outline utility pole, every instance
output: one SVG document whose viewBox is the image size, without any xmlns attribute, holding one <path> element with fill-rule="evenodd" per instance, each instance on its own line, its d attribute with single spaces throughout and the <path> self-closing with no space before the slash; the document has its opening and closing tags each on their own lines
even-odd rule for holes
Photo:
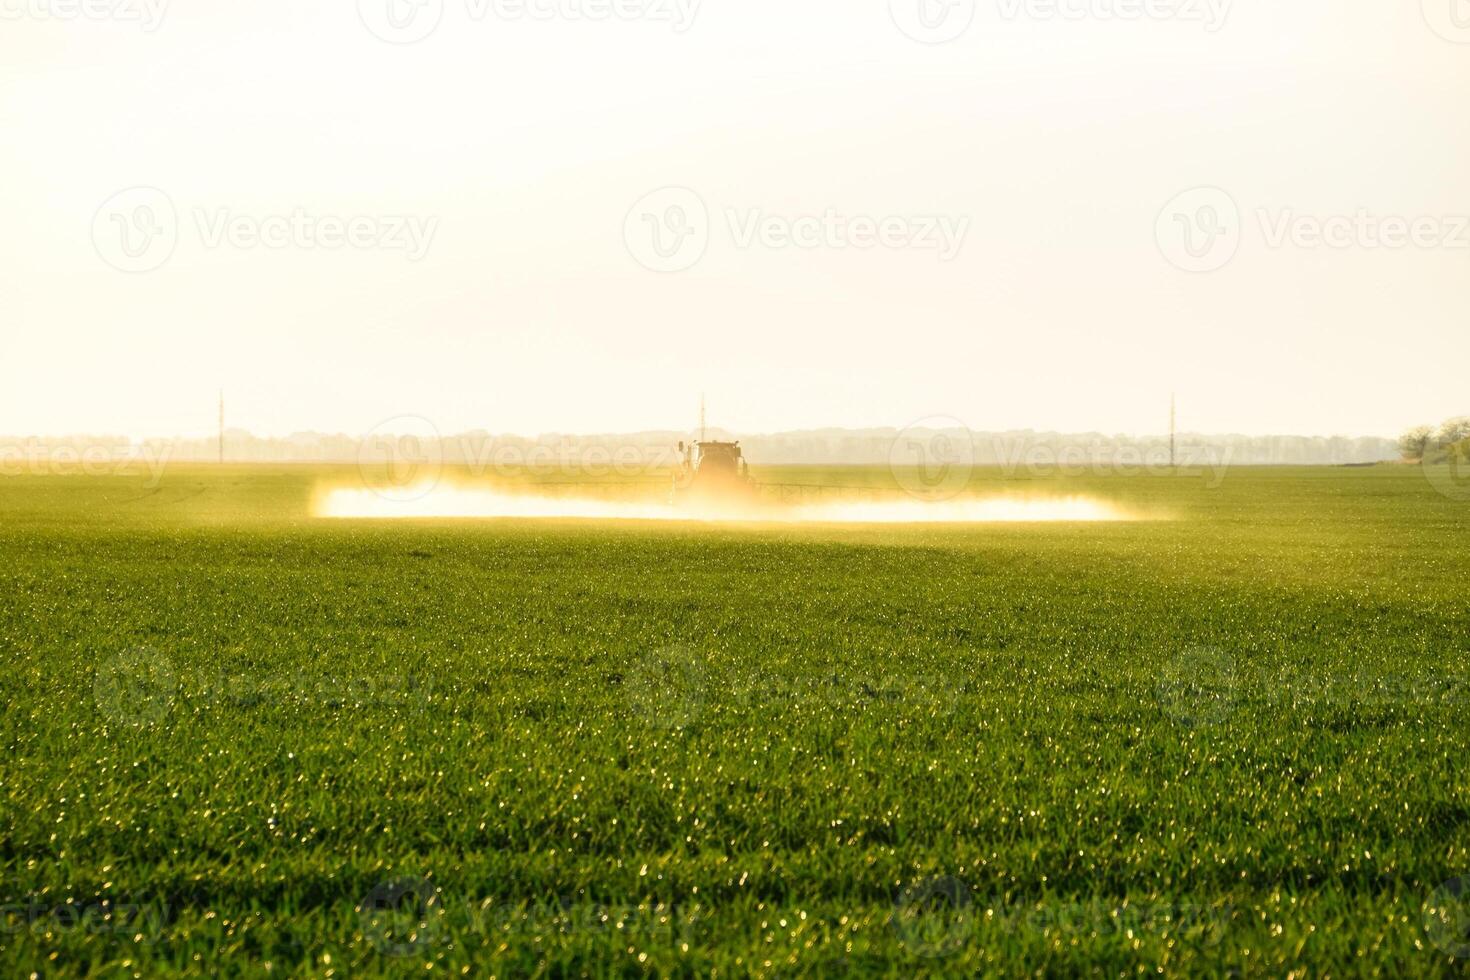
<svg viewBox="0 0 1470 980">
<path fill-rule="evenodd" d="M 1170 423 L 1170 465 L 1171 469 L 1176 468 L 1177 430 L 1177 394 L 1171 394 Z"/>
<path fill-rule="evenodd" d="M 225 411 L 223 390 L 221 389 L 219 393 L 218 434 L 218 458 L 221 465 L 225 462 Z"/>
<path fill-rule="evenodd" d="M 705 397 L 702 393 L 700 408 L 700 442 L 706 441 L 706 410 Z"/>
</svg>

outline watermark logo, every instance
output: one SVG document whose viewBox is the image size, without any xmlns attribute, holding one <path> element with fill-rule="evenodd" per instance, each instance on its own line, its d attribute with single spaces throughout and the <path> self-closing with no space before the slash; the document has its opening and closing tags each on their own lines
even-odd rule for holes
<svg viewBox="0 0 1470 980">
<path fill-rule="evenodd" d="M 150 727 L 160 724 L 170 712 L 180 683 L 172 661 L 167 655 L 150 648 L 141 647 L 124 652 L 97 669 L 94 679 L 93 692 L 95 703 L 105 718 L 117 724 L 142 727 Z"/>
<path fill-rule="evenodd" d="M 889 457 L 890 471 L 900 488 L 915 497 L 928 501 L 953 499 L 968 488 L 975 465 L 975 451 L 973 435 L 965 423 L 951 417 L 935 416 L 919 420 L 900 432 L 891 446 Z"/>
<path fill-rule="evenodd" d="M 623 683 L 632 711 L 650 728 L 669 731 L 686 729 L 694 725 L 703 714 L 709 686 L 709 667 L 706 659 L 701 653 L 683 645 L 673 645 L 655 651 L 641 659 L 626 676 Z"/>
<path fill-rule="evenodd" d="M 1423 907 L 1424 926 L 1427 937 L 1434 946 L 1455 959 L 1470 960 L 1470 877 L 1460 877 L 1449 881 L 1437 888 Z"/>
<path fill-rule="evenodd" d="M 1189 272 L 1211 272 L 1222 268 L 1234 258 L 1242 238 L 1241 216 L 1237 204 L 1228 193 L 1218 187 L 1198 187 L 1179 194 L 1166 205 L 1157 218 L 1155 231 L 1156 241 L 1163 256 L 1176 267 Z"/>
<path fill-rule="evenodd" d="M 890 14 L 895 25 L 909 38 L 923 44 L 937 45 L 956 40 L 968 31 L 976 16 L 977 0 L 889 0 Z"/>
<path fill-rule="evenodd" d="M 1162 670 L 1156 686 L 1156 697 L 1163 711 L 1178 724 L 1188 728 L 1210 727 L 1227 722 L 1236 708 L 1239 684 L 1234 657 L 1223 651 L 1209 647 L 1191 647 L 1172 659 Z"/>
<path fill-rule="evenodd" d="M 0 0 L 0 20 L 17 21 L 25 19 L 67 21 L 86 20 L 138 24 L 144 32 L 151 33 L 157 30 L 163 22 L 170 0 Z"/>
<path fill-rule="evenodd" d="M 155 270 L 167 262 L 177 246 L 179 235 L 178 216 L 171 198 L 163 191 L 155 187 L 137 186 L 119 192 L 102 204 L 93 217 L 92 239 L 99 256 L 114 268 L 127 273 L 142 273 Z"/>
<path fill-rule="evenodd" d="M 1450 447 L 1449 452 L 1442 458 L 1432 459 L 1427 456 L 1421 462 L 1421 469 L 1430 485 L 1445 498 L 1461 502 L 1470 501 L 1470 443 L 1462 443 Z"/>
<path fill-rule="evenodd" d="M 890 922 L 905 949 L 921 958 L 943 958 L 955 955 L 967 945 L 975 934 L 976 912 L 969 887 L 958 879 L 946 876 L 933 878 L 904 890 L 896 900 Z"/>
<path fill-rule="evenodd" d="M 1435 33 L 1444 39 L 1457 44 L 1470 44 L 1470 0 L 1421 0 L 1422 10 L 1426 22 Z"/>
<path fill-rule="evenodd" d="M 426 879 L 405 877 L 381 883 L 364 898 L 357 908 L 362 932 L 372 946 L 385 956 L 399 958 L 413 956 L 440 941 L 445 913 L 444 903 L 438 887 Z"/>
<path fill-rule="evenodd" d="M 436 31 L 444 16 L 445 0 L 358 0 L 358 13 L 363 24 L 373 35 L 388 43 L 404 45 L 422 41 Z"/>
<path fill-rule="evenodd" d="M 359 474 L 365 486 L 384 499 L 396 503 L 409 503 L 423 498 L 433 491 L 442 477 L 444 461 L 441 435 L 432 422 L 419 416 L 399 416 L 382 423 L 364 437 L 359 445 L 358 460 Z"/>
<path fill-rule="evenodd" d="M 708 209 L 703 200 L 696 192 L 684 187 L 667 187 L 648 194 L 633 206 L 625 218 L 624 238 L 631 255 L 644 267 L 656 272 L 668 273 L 685 271 L 699 262 L 707 250 L 710 239 L 710 222 Z"/>
</svg>

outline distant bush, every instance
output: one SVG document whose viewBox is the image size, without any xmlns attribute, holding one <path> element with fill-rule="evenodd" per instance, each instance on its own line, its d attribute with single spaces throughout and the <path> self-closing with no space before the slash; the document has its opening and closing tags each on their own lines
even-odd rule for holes
<svg viewBox="0 0 1470 980">
<path fill-rule="evenodd" d="M 1400 450 L 1406 459 L 1416 460 L 1423 458 L 1427 449 L 1434 438 L 1434 430 L 1429 426 L 1421 425 L 1408 430 L 1399 438 L 1398 445 Z"/>
<path fill-rule="evenodd" d="M 1461 443 L 1470 438 L 1470 416 L 1462 416 L 1445 421 L 1440 428 L 1436 437 L 1438 443 L 1442 446 L 1450 446 Z"/>
<path fill-rule="evenodd" d="M 1423 461 L 1429 463 L 1441 463 L 1453 461 L 1470 462 L 1470 416 L 1461 416 L 1447 420 L 1436 430 L 1429 426 L 1418 426 L 1405 432 L 1399 439 L 1399 448 L 1406 459 Z"/>
</svg>

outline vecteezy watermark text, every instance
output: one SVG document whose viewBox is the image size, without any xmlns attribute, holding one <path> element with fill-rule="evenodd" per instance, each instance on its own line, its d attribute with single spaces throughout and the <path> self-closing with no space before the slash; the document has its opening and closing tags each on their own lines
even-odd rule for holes
<svg viewBox="0 0 1470 980">
<path fill-rule="evenodd" d="M 503 943 L 541 943 L 547 935 L 613 934 L 628 942 L 656 939 L 665 944 L 700 945 L 729 933 L 731 925 L 719 904 L 646 901 L 640 904 L 597 903 L 548 897 L 511 901 L 456 895 L 427 878 L 401 877 L 379 883 L 356 905 L 362 939 L 383 956 L 394 960 L 418 956 L 463 934 Z M 1136 903 L 1125 900 L 1047 901 L 1029 905 L 977 898 L 958 878 L 936 878 L 901 890 L 888 917 L 892 938 L 908 955 L 937 960 L 953 956 L 993 935 L 1031 933 L 1059 936 L 1148 935 L 1173 937 L 1204 945 L 1215 945 L 1226 935 L 1232 912 L 1229 906 L 1214 907 L 1167 901 Z M 781 924 L 801 922 L 807 936 L 846 936 L 851 920 L 863 916 L 867 909 L 829 909 L 825 915 L 801 904 L 762 903 L 763 917 Z"/>
<path fill-rule="evenodd" d="M 188 212 L 193 222 L 183 223 L 171 197 L 159 188 L 140 186 L 121 191 L 104 202 L 94 216 L 91 233 L 96 252 L 107 264 L 127 273 L 151 272 L 170 260 L 184 231 L 192 226 L 199 244 L 206 249 L 337 251 L 341 250 L 399 252 L 415 263 L 426 256 L 439 227 L 439 217 L 407 214 L 335 215 L 299 206 L 286 213 L 243 213 L 229 207 L 194 207 Z"/>
<path fill-rule="evenodd" d="M 892 673 L 881 677 L 848 674 L 838 670 L 821 670 L 794 675 L 776 673 L 754 676 L 724 668 L 701 651 L 680 644 L 658 649 L 636 659 L 618 679 L 633 715 L 651 729 L 673 732 L 692 728 L 710 711 L 726 717 L 832 708 L 849 717 L 868 709 L 900 711 L 923 710 L 954 704 L 969 689 L 964 680 L 953 675 Z"/>
<path fill-rule="evenodd" d="M 501 23 L 562 21 L 571 22 L 645 22 L 667 24 L 677 33 L 684 33 L 693 26 L 702 0 L 462 0 L 452 3 L 441 0 L 358 0 L 359 17 L 370 33 L 381 40 L 393 44 L 414 44 L 436 33 L 450 13 L 456 19 L 478 24 L 492 19 Z"/>
<path fill-rule="evenodd" d="M 1084 21 L 1137 23 L 1152 22 L 1202 25 L 1206 32 L 1213 33 L 1223 29 L 1234 0 L 994 0 L 996 14 L 1001 21 L 1072 22 Z M 980 5 L 978 0 L 889 0 L 890 16 L 899 30 L 913 40 L 926 44 L 941 44 L 956 40 L 968 32 L 976 20 Z"/>
<path fill-rule="evenodd" d="M 912 956 L 934 960 L 955 956 L 990 935 L 1032 933 L 1057 936 L 1144 935 L 1187 937 L 1202 945 L 1216 945 L 1223 937 L 1230 921 L 1231 909 L 1176 902 L 1138 903 L 1100 899 L 1084 901 L 1051 901 L 1029 905 L 977 897 L 963 880 L 943 875 L 904 888 L 895 901 L 889 923 L 903 948 Z"/>
<path fill-rule="evenodd" d="M 211 210 L 195 209 L 194 220 L 206 248 L 219 248 L 226 245 L 239 249 L 342 249 L 403 251 L 410 261 L 419 261 L 426 255 L 438 226 L 438 218 L 409 215 L 360 216 L 346 217 L 314 214 L 303 208 L 297 208 L 288 215 L 264 215 L 236 214 L 230 208 Z"/>
<path fill-rule="evenodd" d="M 561 901 L 553 898 L 526 902 L 508 903 L 448 894 L 428 878 L 401 877 L 379 883 L 357 905 L 361 935 L 378 953 L 387 958 L 409 958 L 446 942 L 451 933 L 461 932 L 501 942 L 516 935 L 531 942 L 549 932 L 561 934 L 615 934 L 624 938 L 630 937 L 690 940 L 701 909 L 675 909 L 668 905 L 650 903 L 635 905 Z"/>
<path fill-rule="evenodd" d="M 635 488 L 650 480 L 665 481 L 680 457 L 674 445 L 588 443 L 568 437 L 530 442 L 499 439 L 486 435 L 443 436 L 433 422 L 420 416 L 406 415 L 383 421 L 358 441 L 357 463 L 362 483 L 386 499 L 405 502 L 421 498 L 436 487 L 448 466 L 475 480 L 486 476 L 543 481 L 541 488 L 566 481 L 611 480 Z"/>
<path fill-rule="evenodd" d="M 932 214 L 878 216 L 843 212 L 828 207 L 820 213 L 796 214 L 771 213 L 760 207 L 726 208 L 721 215 L 727 238 L 736 249 L 860 251 L 878 249 L 934 252 L 942 263 L 954 260 L 961 251 L 972 223 L 968 216 Z M 703 197 L 687 187 L 666 187 L 644 196 L 629 210 L 624 223 L 624 241 L 630 253 L 638 263 L 655 272 L 681 272 L 693 267 L 703 258 L 716 235 L 717 226 Z"/>
<path fill-rule="evenodd" d="M 1162 662 L 1156 681 L 1154 695 L 1161 709 L 1179 725 L 1190 728 L 1215 726 L 1229 722 L 1247 706 L 1252 712 L 1287 712 L 1299 717 L 1304 712 L 1418 711 L 1470 704 L 1470 674 L 1429 669 L 1411 673 L 1377 673 L 1362 669 L 1337 672 L 1310 671 L 1257 666 L 1228 650 L 1205 646 L 1191 646 Z"/>
<path fill-rule="evenodd" d="M 918 421 L 897 433 L 890 451 L 890 470 L 901 489 L 914 496 L 931 501 L 956 498 L 969 487 L 972 475 L 978 467 L 996 467 L 1007 479 L 1098 476 L 1163 476 L 1204 479 L 1206 489 L 1218 489 L 1226 478 L 1234 457 L 1233 447 L 1185 447 L 1177 452 L 1165 443 L 1135 443 L 1104 440 L 1093 442 L 1016 434 L 994 435 L 985 440 L 956 418 L 935 415 Z"/>
<path fill-rule="evenodd" d="M 246 709 L 261 706 L 290 706 L 330 709 L 386 708 L 396 710 L 423 710 L 433 699 L 430 685 L 418 678 L 387 673 L 351 676 L 314 674 L 301 670 L 274 672 L 182 668 L 172 657 L 150 647 L 137 647 L 107 659 L 98 667 L 93 680 L 93 698 L 102 716 L 111 723 L 146 727 L 162 723 L 181 700 L 197 708 Z"/>
<path fill-rule="evenodd" d="M 1257 215 L 1267 246 L 1274 249 L 1290 246 L 1305 249 L 1324 247 L 1335 249 L 1363 248 L 1368 249 L 1470 249 L 1470 216 L 1418 216 L 1413 218 L 1389 215 L 1379 215 L 1362 208 L 1351 215 L 1320 216 L 1299 214 L 1290 208 L 1273 211 L 1258 208 Z"/>
<path fill-rule="evenodd" d="M 0 0 L 0 20 L 11 21 L 29 20 L 46 21 L 109 21 L 139 25 L 144 32 L 156 31 L 165 17 L 170 0 Z"/>
<path fill-rule="evenodd" d="M 1167 446 L 1122 445 L 1118 446 L 1089 445 L 1084 443 L 1060 445 L 1041 443 L 1028 444 L 1021 439 L 993 439 L 991 445 L 991 456 L 1009 479 L 1022 474 L 1035 478 L 1056 476 L 1077 477 L 1092 475 L 1202 477 L 1207 489 L 1217 489 L 1222 485 L 1232 463 L 1234 450 L 1229 446 L 1219 449 L 1191 450 L 1184 454 L 1172 454 Z"/>
<path fill-rule="evenodd" d="M 79 475 L 92 477 L 147 474 L 146 488 L 151 489 L 158 486 L 172 454 L 172 447 L 147 444 L 124 451 L 98 445 L 54 445 L 35 437 L 17 442 L 0 443 L 0 476 L 44 475 L 49 476 L 68 476 Z"/>
<path fill-rule="evenodd" d="M 840 250 L 881 248 L 891 250 L 911 249 L 937 251 L 940 261 L 949 262 L 957 256 L 968 232 L 971 219 L 944 215 L 888 216 L 880 218 L 860 215 L 848 217 L 829 208 L 820 215 L 789 216 L 768 214 L 758 208 L 726 210 L 725 215 L 736 248 L 746 249 L 758 246 L 769 249 L 795 248 Z"/>
<path fill-rule="evenodd" d="M 161 903 L 127 903 L 101 899 L 83 902 L 73 900 L 58 904 L 32 897 L 23 902 L 0 904 L 0 937 L 12 937 L 25 933 L 39 936 L 61 932 L 82 932 L 97 937 L 114 936 L 149 945 L 158 941 L 169 916 L 168 905 Z"/>
<path fill-rule="evenodd" d="M 1030 19 L 1044 21 L 1091 21 L 1112 22 L 1169 21 L 1202 25 L 1208 33 L 1220 31 L 1227 19 L 1234 0 L 996 0 L 1001 17 L 1006 20 Z"/>
</svg>

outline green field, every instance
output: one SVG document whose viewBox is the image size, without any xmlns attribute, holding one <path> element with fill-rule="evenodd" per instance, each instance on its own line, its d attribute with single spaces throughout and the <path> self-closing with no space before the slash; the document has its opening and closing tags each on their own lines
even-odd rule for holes
<svg viewBox="0 0 1470 980">
<path fill-rule="evenodd" d="M 174 467 L 163 476 L 13 476 L 0 479 L 0 634 L 5 760 L 0 772 L 0 974 L 255 975 L 689 976 L 1127 974 L 1460 975 L 1470 940 L 1440 886 L 1470 869 L 1470 505 L 1439 494 L 1415 466 L 1364 468 L 1233 469 L 1223 481 L 1168 475 L 1019 480 L 977 472 L 974 492 L 1083 492 L 1157 518 L 1136 523 L 943 526 L 703 526 L 674 523 L 316 521 L 307 506 L 321 469 Z"/>
</svg>

